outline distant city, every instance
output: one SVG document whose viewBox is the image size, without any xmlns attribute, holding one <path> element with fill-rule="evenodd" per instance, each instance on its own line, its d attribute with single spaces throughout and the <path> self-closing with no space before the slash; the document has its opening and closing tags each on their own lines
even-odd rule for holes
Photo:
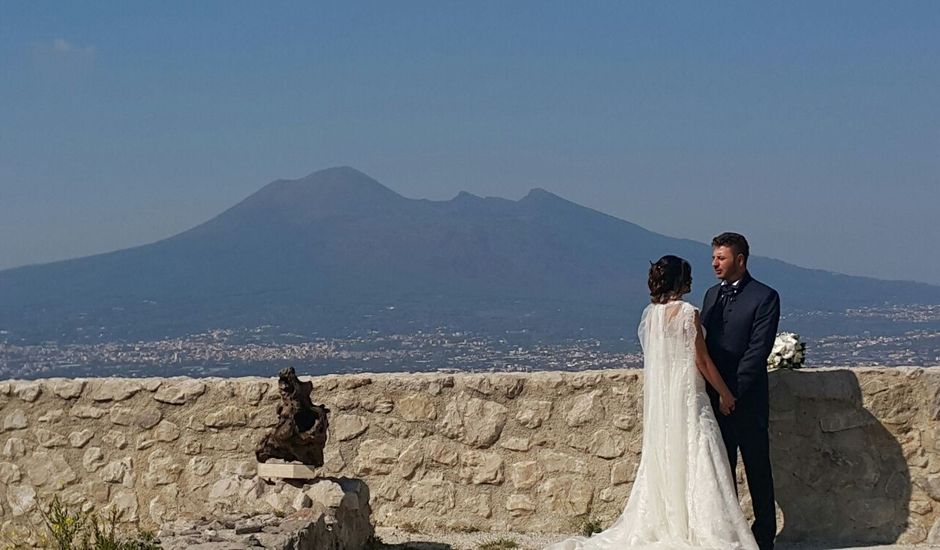
<svg viewBox="0 0 940 550">
<path fill-rule="evenodd" d="M 451 372 L 501 372 L 551 370 L 580 370 L 642 367 L 642 354 L 631 333 L 615 347 L 590 338 L 548 344 L 526 340 L 524 329 L 504 336 L 483 335 L 441 328 L 409 334 L 383 334 L 375 332 L 335 339 L 280 332 L 275 325 L 241 330 L 215 330 L 183 337 L 147 341 L 82 344 L 47 342 L 31 346 L 6 342 L 0 330 L 0 378 L 88 377 L 95 376 L 271 376 L 282 366 L 295 366 L 301 374 L 317 375 L 330 373 L 438 371 Z M 926 326 L 893 334 L 866 332 L 807 338 L 807 367 L 838 366 L 871 366 L 940 365 L 940 305 L 850 309 L 838 315 L 864 320 L 902 323 L 907 327 Z M 781 327 L 831 315 L 825 312 L 803 312 L 783 317 Z"/>
</svg>

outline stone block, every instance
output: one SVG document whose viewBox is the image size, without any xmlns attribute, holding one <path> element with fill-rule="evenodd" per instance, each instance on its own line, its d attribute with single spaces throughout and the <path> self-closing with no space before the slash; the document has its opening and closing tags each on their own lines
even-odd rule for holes
<svg viewBox="0 0 940 550">
<path fill-rule="evenodd" d="M 257 463 L 257 475 L 262 478 L 275 479 L 315 479 L 320 477 L 315 466 L 298 464 L 262 463 Z"/>
<path fill-rule="evenodd" d="M 459 394 L 455 399 L 447 403 L 439 429 L 441 434 L 476 448 L 485 448 L 490 446 L 498 440 L 506 421 L 508 414 L 508 409 L 499 403 Z"/>
</svg>

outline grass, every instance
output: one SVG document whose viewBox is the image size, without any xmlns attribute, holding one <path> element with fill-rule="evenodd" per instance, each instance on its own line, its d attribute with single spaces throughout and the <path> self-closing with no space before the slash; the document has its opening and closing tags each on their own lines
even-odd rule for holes
<svg viewBox="0 0 940 550">
<path fill-rule="evenodd" d="M 54 496 L 48 507 L 39 506 L 46 532 L 36 533 L 2 533 L 3 550 L 14 550 L 31 547 L 26 540 L 34 535 L 41 548 L 47 548 L 57 550 L 158 550 L 160 547 L 152 532 L 140 531 L 128 534 L 119 533 L 117 527 L 117 511 L 112 509 L 107 519 L 102 520 L 98 514 L 93 512 L 72 511 L 59 500 L 58 496 Z"/>
<path fill-rule="evenodd" d="M 478 546 L 478 550 L 505 550 L 518 548 L 519 546 L 514 540 L 505 538 L 500 538 L 496 539 L 491 539 L 483 542 Z"/>
</svg>

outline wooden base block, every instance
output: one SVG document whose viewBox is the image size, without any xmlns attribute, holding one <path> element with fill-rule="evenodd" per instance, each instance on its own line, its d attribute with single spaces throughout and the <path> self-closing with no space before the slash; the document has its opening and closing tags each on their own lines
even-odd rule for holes
<svg viewBox="0 0 940 550">
<path fill-rule="evenodd" d="M 311 479 L 322 476 L 316 472 L 316 467 L 302 464 L 259 463 L 257 465 L 257 476 L 265 478 Z"/>
</svg>

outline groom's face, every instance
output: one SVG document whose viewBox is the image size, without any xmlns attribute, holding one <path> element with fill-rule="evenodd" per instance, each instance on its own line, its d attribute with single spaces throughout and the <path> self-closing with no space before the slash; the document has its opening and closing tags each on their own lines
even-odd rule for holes
<svg viewBox="0 0 940 550">
<path fill-rule="evenodd" d="M 712 262 L 713 269 L 717 277 L 722 280 L 732 282 L 736 281 L 743 275 L 746 268 L 743 254 L 734 255 L 734 251 L 731 247 L 723 246 L 713 247 Z"/>
</svg>

